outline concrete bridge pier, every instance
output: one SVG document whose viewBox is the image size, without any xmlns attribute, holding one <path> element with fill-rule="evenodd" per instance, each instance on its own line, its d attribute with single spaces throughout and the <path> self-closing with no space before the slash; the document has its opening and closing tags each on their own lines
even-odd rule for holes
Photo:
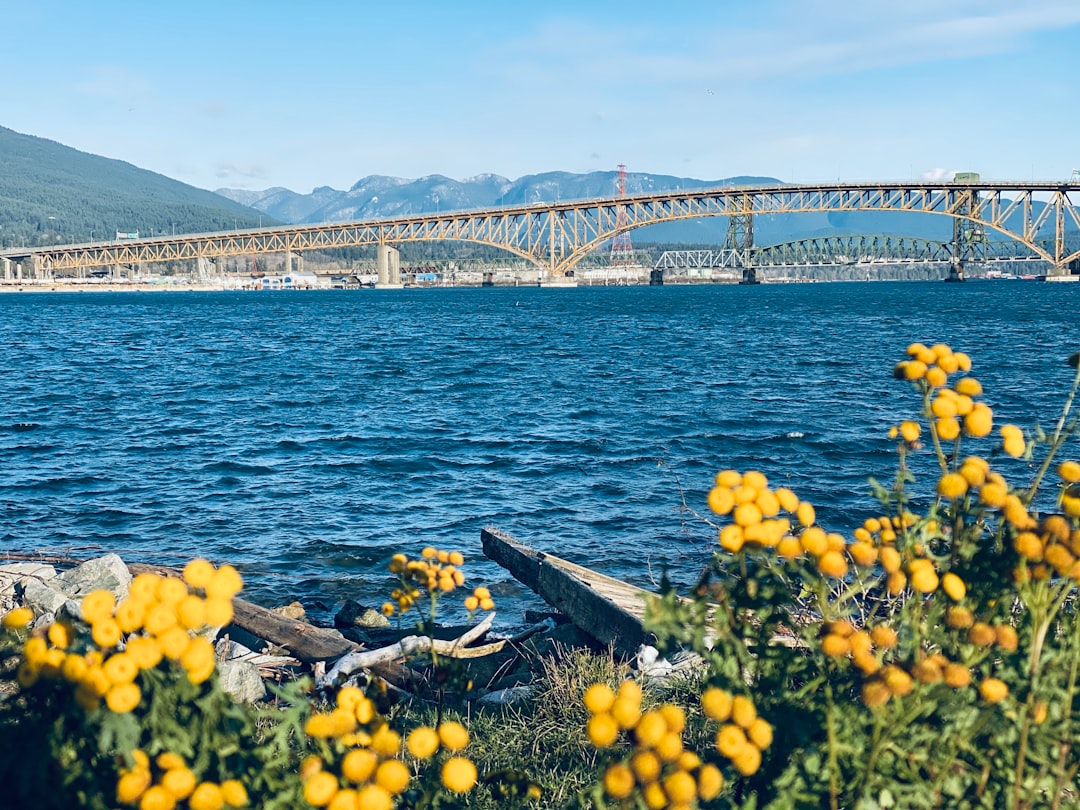
<svg viewBox="0 0 1080 810">
<path fill-rule="evenodd" d="M 11 274 L 11 260 L 7 258 L 2 258 L 3 266 L 3 277 L 5 281 L 10 281 L 12 277 Z"/>
<path fill-rule="evenodd" d="M 948 274 L 945 279 L 946 282 L 961 282 L 965 280 L 964 271 L 964 263 L 961 261 L 954 261 L 950 263 Z"/>
<path fill-rule="evenodd" d="M 377 247 L 377 264 L 378 280 L 376 284 L 376 289 L 399 289 L 403 287 L 400 268 L 400 254 L 398 249 L 392 246 L 380 243 Z"/>
</svg>

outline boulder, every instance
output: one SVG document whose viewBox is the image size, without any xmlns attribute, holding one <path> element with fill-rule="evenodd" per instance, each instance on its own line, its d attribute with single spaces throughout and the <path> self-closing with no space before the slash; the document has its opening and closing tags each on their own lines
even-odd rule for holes
<svg viewBox="0 0 1080 810">
<path fill-rule="evenodd" d="M 252 703 L 262 700 L 266 695 L 266 688 L 258 669 L 255 665 L 240 659 L 221 661 L 218 665 L 219 678 L 222 689 L 235 703 Z"/>
<path fill-rule="evenodd" d="M 379 611 L 371 608 L 365 607 L 354 600 L 348 598 L 334 617 L 334 626 L 340 628 L 360 627 L 371 628 L 390 627 L 390 620 Z"/>
</svg>

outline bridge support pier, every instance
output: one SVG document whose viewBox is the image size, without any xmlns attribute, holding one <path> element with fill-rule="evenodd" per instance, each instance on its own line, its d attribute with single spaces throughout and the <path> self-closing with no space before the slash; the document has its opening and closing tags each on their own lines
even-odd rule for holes
<svg viewBox="0 0 1080 810">
<path fill-rule="evenodd" d="M 1074 260 L 1062 265 L 1056 265 L 1050 268 L 1045 278 L 1046 281 L 1059 282 L 1075 282 L 1080 281 L 1080 260 Z"/>
<path fill-rule="evenodd" d="M 3 277 L 5 281 L 10 281 L 12 277 L 11 274 L 11 260 L 6 258 L 2 258 L 3 266 Z"/>
<path fill-rule="evenodd" d="M 376 289 L 399 289 L 403 287 L 400 268 L 400 254 L 398 249 L 392 246 L 380 243 L 377 248 L 377 264 L 378 280 L 376 284 Z"/>
<path fill-rule="evenodd" d="M 739 282 L 740 285 L 754 285 L 762 283 L 757 277 L 756 268 L 752 265 L 746 264 L 743 268 L 742 273 L 742 277 Z"/>
<path fill-rule="evenodd" d="M 948 274 L 944 280 L 947 282 L 962 282 L 965 280 L 964 271 L 964 265 L 962 261 L 955 261 L 950 263 Z"/>
<path fill-rule="evenodd" d="M 663 273 L 663 269 L 655 268 L 650 271 L 649 284 L 651 286 L 663 286 L 664 282 Z"/>
</svg>

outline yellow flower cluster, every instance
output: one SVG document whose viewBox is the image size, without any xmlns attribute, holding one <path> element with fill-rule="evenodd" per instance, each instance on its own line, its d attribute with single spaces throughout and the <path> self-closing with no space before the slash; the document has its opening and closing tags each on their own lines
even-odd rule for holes
<svg viewBox="0 0 1080 810">
<path fill-rule="evenodd" d="M 943 683 L 955 689 L 960 689 L 970 685 L 972 676 L 969 668 L 960 663 L 951 661 L 941 653 L 920 654 L 918 661 L 909 668 L 896 663 L 888 663 L 869 673 L 862 686 L 861 695 L 864 704 L 871 708 L 882 705 L 893 697 L 905 697 L 913 691 L 915 682 L 929 685 Z"/>
<path fill-rule="evenodd" d="M 899 516 L 870 517 L 854 532 L 854 541 L 847 551 L 858 566 L 868 568 L 879 564 L 886 575 L 885 583 L 887 591 L 893 595 L 898 595 L 908 586 L 921 594 L 932 594 L 941 586 L 952 599 L 960 600 L 966 592 L 966 586 L 958 576 L 950 572 L 940 577 L 933 560 L 924 555 L 925 544 L 920 542 L 909 544 L 901 549 L 896 546 L 897 536 L 919 524 L 919 518 L 908 511 Z M 928 535 L 933 535 L 939 530 L 936 521 L 928 520 L 921 528 Z"/>
<path fill-rule="evenodd" d="M 305 800 L 314 807 L 327 807 L 331 810 L 388 810 L 393 806 L 394 798 L 408 788 L 411 777 L 408 767 L 398 758 L 402 747 L 401 735 L 390 728 L 378 713 L 374 703 L 358 687 L 346 686 L 338 692 L 335 708 L 329 712 L 313 714 L 305 724 L 306 735 L 316 738 L 336 738 L 349 749 L 340 762 L 340 775 L 329 769 L 320 756 L 313 755 L 304 760 L 300 770 Z"/>
<path fill-rule="evenodd" d="M 407 751 L 417 760 L 429 760 L 441 749 L 455 754 L 444 761 L 440 773 L 442 784 L 449 790 L 456 793 L 467 793 L 475 786 L 478 776 L 476 767 L 472 760 L 457 753 L 466 748 L 470 740 L 469 733 L 465 727 L 456 721 L 445 721 L 436 728 L 428 726 L 420 726 L 412 730 L 406 740 Z"/>
<path fill-rule="evenodd" d="M 706 716 L 722 724 L 716 735 L 715 744 L 718 751 L 731 761 L 736 770 L 743 776 L 749 776 L 757 772 L 761 764 L 762 752 L 771 745 L 773 738 L 773 726 L 759 716 L 752 700 L 744 695 L 733 695 L 726 690 L 711 686 L 701 694 L 702 709 Z"/>
<path fill-rule="evenodd" d="M 155 757 L 153 769 L 147 754 L 139 749 L 132 752 L 134 766 L 121 771 L 116 788 L 116 801 L 121 804 L 138 805 L 140 810 L 173 810 L 177 804 L 186 800 L 189 810 L 221 810 L 225 807 L 243 808 L 248 802 L 248 795 L 242 782 L 232 779 L 221 782 L 200 781 L 179 755 L 167 751 Z"/>
<path fill-rule="evenodd" d="M 940 439 L 950 441 L 959 438 L 961 432 L 974 437 L 986 437 L 993 430 L 993 412 L 986 404 L 975 400 L 982 392 L 982 386 L 974 377 L 960 377 L 951 388 L 947 387 L 949 376 L 959 371 L 966 373 L 971 370 L 971 359 L 963 352 L 954 352 L 947 344 L 936 344 L 930 347 L 920 343 L 912 343 L 907 350 L 908 359 L 901 361 L 894 369 L 894 377 L 923 386 L 931 392 L 930 410 L 934 420 L 930 426 Z M 1022 434 L 1014 435 L 1009 447 L 1015 450 L 1017 438 L 1023 444 Z M 1022 446 L 1018 454 L 1024 453 Z"/>
<path fill-rule="evenodd" d="M 394 554 L 389 565 L 390 572 L 399 576 L 402 587 L 392 591 L 391 598 L 395 601 L 383 603 L 382 614 L 389 616 L 397 611 L 404 612 L 411 608 L 424 589 L 429 595 L 450 592 L 464 584 L 465 576 L 459 567 L 464 563 L 464 557 L 460 552 L 441 550 L 431 547 L 426 547 L 422 550 L 420 559 L 411 560 L 403 553 Z"/>
<path fill-rule="evenodd" d="M 694 752 L 685 750 L 682 738 L 686 720 L 683 710 L 672 704 L 665 704 L 654 710 L 642 711 L 642 693 L 636 682 L 627 680 L 615 691 L 605 684 L 592 684 L 584 693 L 583 702 L 590 715 L 586 731 L 592 744 L 598 748 L 606 748 L 615 744 L 621 732 L 627 732 L 633 746 L 627 758 L 608 767 L 603 778 L 604 791 L 615 800 L 628 800 L 637 790 L 646 807 L 654 809 L 690 807 L 697 799 L 712 800 L 723 789 L 723 776 L 716 766 L 702 761 Z"/>
<path fill-rule="evenodd" d="M 118 713 L 131 712 L 143 697 L 136 679 L 142 670 L 154 669 L 164 657 L 180 664 L 193 684 L 203 683 L 213 674 L 216 662 L 213 644 L 205 637 L 192 635 L 202 627 L 228 625 L 233 615 L 231 600 L 242 588 L 242 578 L 231 565 L 216 568 L 206 560 L 196 559 L 185 565 L 182 579 L 150 573 L 138 574 L 131 583 L 128 596 L 118 604 L 112 592 L 100 589 L 87 594 L 80 603 L 83 617 L 88 624 L 95 647 L 82 654 L 68 651 L 75 637 L 75 626 L 65 621 L 54 622 L 43 637 L 35 635 L 26 641 L 18 677 L 21 685 L 29 688 L 40 678 L 63 678 L 76 685 L 75 698 L 88 712 L 97 709 L 103 697 L 109 710 Z"/>
<path fill-rule="evenodd" d="M 489 611 L 494 609 L 495 605 L 488 588 L 482 586 L 475 588 L 471 596 L 465 598 L 464 603 L 465 608 L 471 612 L 479 608 L 483 610 Z"/>
<path fill-rule="evenodd" d="M 727 552 L 738 553 L 745 547 L 773 547 L 778 555 L 791 560 L 807 553 L 815 558 L 818 569 L 827 576 L 841 578 L 848 573 L 848 564 L 844 554 L 846 543 L 841 534 L 827 533 L 815 524 L 816 515 L 813 505 L 800 499 L 788 488 L 770 489 L 765 475 L 756 471 L 748 471 L 742 474 L 734 470 L 724 470 L 717 474 L 714 485 L 708 494 L 708 505 L 713 512 L 722 516 L 730 515 L 733 522 L 719 531 L 719 543 Z"/>
<path fill-rule="evenodd" d="M 1058 466 L 1058 474 L 1063 482 L 1064 486 L 1061 496 L 1061 507 L 1068 516 L 1074 518 L 1080 518 L 1080 487 L 1074 486 L 1080 483 L 1080 463 L 1073 461 L 1065 461 Z"/>
<path fill-rule="evenodd" d="M 1043 518 L 1034 529 L 1017 532 L 1012 540 L 1014 549 L 1027 566 L 1018 568 L 1014 573 L 1019 582 L 1030 577 L 1039 580 L 1049 579 L 1052 570 L 1061 576 L 1080 581 L 1080 529 L 1072 528 L 1069 521 L 1061 515 L 1052 514 Z"/>
</svg>

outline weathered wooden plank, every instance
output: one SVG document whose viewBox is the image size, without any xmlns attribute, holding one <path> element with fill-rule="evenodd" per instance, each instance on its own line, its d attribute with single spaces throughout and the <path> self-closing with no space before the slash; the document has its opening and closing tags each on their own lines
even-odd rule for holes
<svg viewBox="0 0 1080 810">
<path fill-rule="evenodd" d="M 648 641 L 642 624 L 647 600 L 655 594 L 547 553 L 537 551 L 496 529 L 484 528 L 480 534 L 485 555 L 509 571 L 516 579 L 529 587 L 566 616 L 578 627 L 603 643 L 612 645 L 616 652 L 628 656 L 636 655 L 640 645 Z"/>
</svg>

